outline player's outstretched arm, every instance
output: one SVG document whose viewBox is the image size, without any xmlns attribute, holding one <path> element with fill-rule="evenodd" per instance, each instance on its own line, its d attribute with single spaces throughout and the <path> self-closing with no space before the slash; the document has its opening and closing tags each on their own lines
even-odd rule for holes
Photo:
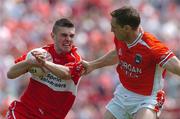
<svg viewBox="0 0 180 119">
<path fill-rule="evenodd" d="M 85 61 L 82 61 L 82 63 L 86 70 L 85 74 L 86 72 L 86 74 L 89 73 L 94 70 L 100 68 L 107 66 L 111 66 L 112 65 L 117 64 L 118 60 L 118 57 L 115 49 L 112 50 L 108 52 L 108 53 L 101 57 L 95 60 L 89 62 Z"/>
<path fill-rule="evenodd" d="M 169 60 L 164 66 L 164 68 L 171 72 L 180 76 L 180 60 L 175 56 L 173 56 L 173 57 L 169 59 Z"/>
<path fill-rule="evenodd" d="M 14 79 L 27 72 L 28 72 L 28 71 L 31 67 L 36 66 L 30 58 L 29 60 L 25 60 L 17 63 L 18 64 L 15 64 L 11 67 L 7 73 L 7 77 L 10 79 Z"/>
</svg>

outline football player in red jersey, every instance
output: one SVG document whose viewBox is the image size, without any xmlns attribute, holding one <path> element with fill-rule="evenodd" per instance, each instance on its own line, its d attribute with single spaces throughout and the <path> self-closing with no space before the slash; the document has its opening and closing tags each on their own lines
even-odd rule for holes
<svg viewBox="0 0 180 119">
<path fill-rule="evenodd" d="M 49 53 L 48 59 L 52 61 L 46 61 L 43 55 L 40 52 L 32 50 L 32 55 L 36 58 L 32 59 L 26 59 L 26 54 L 16 60 L 16 64 L 11 67 L 8 72 L 7 75 L 9 79 L 13 79 L 25 73 L 27 73 L 30 68 L 35 67 L 42 67 L 46 70 L 45 75 L 40 77 L 32 74 L 28 87 L 22 95 L 19 101 L 16 100 L 12 102 L 10 106 L 9 105 L 9 110 L 7 114 L 7 119 L 64 119 L 74 102 L 75 98 L 77 94 L 77 90 L 80 79 L 81 73 L 83 70 L 82 65 L 78 64 L 81 60 L 81 56 L 78 54 L 77 49 L 73 44 L 73 40 L 75 33 L 75 28 L 73 23 L 69 19 L 63 18 L 56 21 L 53 28 L 51 35 L 53 40 L 54 40 L 54 44 L 49 44 L 41 48 L 45 50 Z"/>
<path fill-rule="evenodd" d="M 158 119 L 158 113 L 162 107 L 165 100 L 165 94 L 163 90 L 163 80 L 164 71 L 167 70 L 175 74 L 180 75 L 180 62 L 178 58 L 162 43 L 153 35 L 147 32 L 143 32 L 140 28 L 140 16 L 137 10 L 130 6 L 124 6 L 116 10 L 111 13 L 112 18 L 111 21 L 111 29 L 114 34 L 114 41 L 116 48 L 112 50 L 108 53 L 101 57 L 96 60 L 88 62 L 84 61 L 82 62 L 86 70 L 86 74 L 96 69 L 111 65 L 117 64 L 117 72 L 119 75 L 120 84 L 117 87 L 114 93 L 114 96 L 110 102 L 106 106 L 107 111 L 105 112 L 104 119 L 124 119 L 128 118 L 139 119 Z"/>
</svg>

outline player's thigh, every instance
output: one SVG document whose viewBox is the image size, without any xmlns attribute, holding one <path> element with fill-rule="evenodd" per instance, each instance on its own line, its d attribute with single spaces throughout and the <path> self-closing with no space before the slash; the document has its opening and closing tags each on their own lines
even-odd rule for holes
<svg viewBox="0 0 180 119">
<path fill-rule="evenodd" d="M 148 108 L 142 108 L 138 110 L 137 113 L 136 112 L 133 118 L 134 119 L 157 119 L 157 113 L 154 111 Z"/>
<path fill-rule="evenodd" d="M 104 115 L 104 119 L 116 119 L 110 111 L 106 110 L 105 114 Z"/>
</svg>

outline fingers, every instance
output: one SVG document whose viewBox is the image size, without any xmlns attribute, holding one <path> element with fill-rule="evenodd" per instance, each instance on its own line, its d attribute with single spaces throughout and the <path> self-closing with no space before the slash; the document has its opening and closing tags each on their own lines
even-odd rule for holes
<svg viewBox="0 0 180 119">
<path fill-rule="evenodd" d="M 88 68 L 88 64 L 89 65 L 87 61 L 83 60 L 79 63 L 81 64 L 86 68 Z"/>
<path fill-rule="evenodd" d="M 36 51 L 34 51 L 30 53 L 36 58 L 39 59 L 45 59 L 45 58 L 44 54 Z"/>
<path fill-rule="evenodd" d="M 83 70 L 82 75 L 85 75 L 91 72 L 91 68 L 89 64 L 90 63 L 84 60 L 80 61 L 82 62 L 78 62 L 83 66 Z"/>
<path fill-rule="evenodd" d="M 34 51 L 30 53 L 35 57 L 35 58 L 38 64 L 38 65 L 43 66 L 45 62 L 45 58 L 43 54 L 36 51 Z"/>
</svg>

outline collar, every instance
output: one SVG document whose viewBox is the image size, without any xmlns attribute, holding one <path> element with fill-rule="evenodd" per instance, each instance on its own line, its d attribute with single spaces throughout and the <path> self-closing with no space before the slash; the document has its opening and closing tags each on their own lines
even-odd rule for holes
<svg viewBox="0 0 180 119">
<path fill-rule="evenodd" d="M 144 33 L 139 33 L 135 40 L 130 44 L 127 44 L 128 48 L 130 48 L 136 45 L 141 38 L 142 38 L 143 34 Z"/>
</svg>

